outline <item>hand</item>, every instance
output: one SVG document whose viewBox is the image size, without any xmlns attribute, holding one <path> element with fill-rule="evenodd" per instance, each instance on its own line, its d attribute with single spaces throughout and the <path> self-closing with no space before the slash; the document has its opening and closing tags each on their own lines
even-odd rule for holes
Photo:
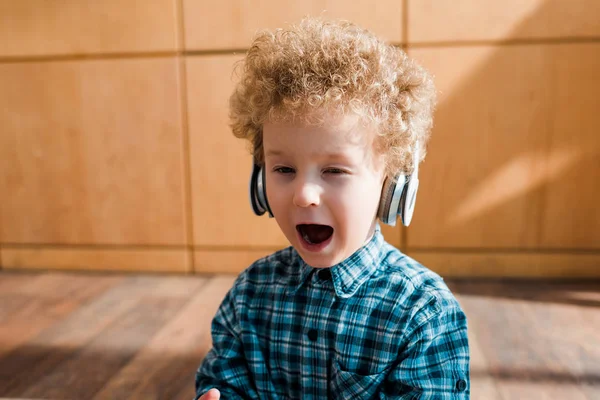
<svg viewBox="0 0 600 400">
<path fill-rule="evenodd" d="M 211 389 L 199 398 L 198 400 L 219 400 L 220 398 L 220 391 L 214 388 L 212 389 Z"/>
</svg>

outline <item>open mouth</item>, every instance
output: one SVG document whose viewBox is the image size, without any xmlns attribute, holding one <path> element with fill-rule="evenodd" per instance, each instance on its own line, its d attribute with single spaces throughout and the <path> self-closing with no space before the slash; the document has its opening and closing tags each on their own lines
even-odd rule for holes
<svg viewBox="0 0 600 400">
<path fill-rule="evenodd" d="M 330 226 L 326 225 L 314 224 L 300 224 L 296 226 L 296 229 L 302 239 L 304 245 L 310 249 L 317 250 L 326 246 L 329 242 L 333 235 L 334 229 Z"/>
</svg>

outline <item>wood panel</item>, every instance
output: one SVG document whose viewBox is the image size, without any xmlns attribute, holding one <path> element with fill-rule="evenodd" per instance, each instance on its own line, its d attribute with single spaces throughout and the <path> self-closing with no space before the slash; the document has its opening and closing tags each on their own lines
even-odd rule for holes
<svg viewBox="0 0 600 400">
<path fill-rule="evenodd" d="M 600 3 L 596 0 L 574 0 L 570 1 L 554 0 L 512 0 L 500 2 L 489 0 L 408 0 L 408 43 L 460 41 L 530 39 L 573 37 L 600 37 Z"/>
<path fill-rule="evenodd" d="M 403 244 L 402 239 L 405 229 L 400 219 L 398 219 L 396 225 L 397 226 L 392 227 L 379 222 L 381 229 L 382 234 L 383 234 L 386 241 L 396 247 L 401 249 Z"/>
<path fill-rule="evenodd" d="M 17 274 L 0 272 L 1 309 L 8 303 L 24 299 L 22 310 L 0 324 L 0 337 L 14 340 L 0 340 L 0 396 L 16 398 L 171 399 L 181 400 L 193 398 L 194 374 L 211 344 L 210 323 L 216 309 L 235 278 L 221 275 L 212 278 L 155 276 L 138 277 L 97 274 Z M 471 381 L 472 397 L 478 399 L 565 399 L 590 400 L 599 398 L 600 352 L 600 285 L 598 281 L 454 279 L 446 281 L 468 317 L 471 355 Z M 14 344 L 22 337 L 26 338 L 15 347 L 7 348 L 6 344 Z M 40 330 L 40 321 L 46 321 L 46 326 Z"/>
<path fill-rule="evenodd" d="M 478 354 L 478 358 L 472 357 L 471 372 L 473 399 L 596 399 L 600 394 L 598 382 L 600 348 L 597 333 L 600 328 L 600 315 L 598 307 L 600 303 L 598 282 L 577 283 L 528 281 L 497 282 L 486 280 L 449 281 L 449 286 L 456 295 L 468 317 L 470 346 L 472 355 Z M 481 355 L 486 363 L 475 362 Z M 492 385 L 484 385 L 484 379 Z"/>
<path fill-rule="evenodd" d="M 186 249 L 135 249 L 95 248 L 51 248 L 41 245 L 32 247 L 25 247 L 3 246 L 1 250 L 4 269 L 41 269 L 116 271 L 165 272 L 176 272 L 185 273 L 191 271 L 190 256 Z"/>
<path fill-rule="evenodd" d="M 0 241 L 12 243 L 125 244 L 186 244 L 183 186 L 180 99 L 176 60 L 169 58 L 149 59 L 69 61 L 0 64 L 0 193 L 4 193 L 0 208 Z"/>
<path fill-rule="evenodd" d="M 554 184 L 545 186 L 544 197 L 544 215 L 542 221 L 540 241 L 542 246 L 552 248 L 589 248 L 600 249 L 600 159 L 600 102 L 597 97 L 600 90 L 600 43 L 552 46 L 552 78 L 546 83 L 552 87 L 552 112 L 556 117 L 550 119 L 549 155 L 547 161 L 547 168 L 553 168 L 552 162 L 566 164 L 564 169 L 556 177 Z M 599 15 L 596 21 L 600 21 Z"/>
<path fill-rule="evenodd" d="M 0 358 L 0 375 L 7 378 L 0 380 L 0 392 L 5 396 L 12 396 L 11 392 L 23 392 L 34 382 L 44 376 L 46 372 L 77 352 L 77 348 L 83 346 L 114 322 L 118 318 L 132 309 L 139 300 L 138 298 L 143 290 L 154 290 L 158 285 L 156 279 L 132 277 L 117 285 L 76 310 L 67 317 L 52 325 L 22 345 Z M 8 326 L 3 324 L 5 330 Z"/>
<path fill-rule="evenodd" d="M 119 276 L 105 277 L 101 279 L 93 275 L 75 275 L 55 272 L 51 273 L 15 273 L 3 272 L 0 283 L 0 357 L 34 338 L 43 331 L 65 319 L 71 313 L 76 311 L 83 304 L 102 295 L 105 291 L 122 282 L 124 278 Z"/>
<path fill-rule="evenodd" d="M 600 278 L 600 252 L 580 253 L 507 253 L 488 251 L 482 251 L 478 252 L 409 250 L 407 254 L 440 275 L 447 277 L 489 277 L 500 278 L 505 277 L 530 278 Z"/>
<path fill-rule="evenodd" d="M 204 57 L 188 57 L 186 61 L 190 142 L 190 148 L 194 230 L 194 245 L 229 246 L 261 246 L 282 247 L 287 245 L 287 241 L 274 220 L 266 216 L 258 217 L 253 214 L 248 198 L 248 183 L 251 170 L 252 160 L 245 141 L 235 138 L 228 127 L 228 98 L 233 89 L 232 71 L 234 62 L 240 58 L 234 56 L 208 56 Z"/>
<path fill-rule="evenodd" d="M 274 252 L 277 249 L 252 249 L 244 250 L 232 249 L 230 250 L 198 250 L 194 251 L 194 267 L 196 273 L 205 273 L 238 274 L 250 266 L 253 262 Z"/>
<path fill-rule="evenodd" d="M 157 278 L 145 277 L 133 277 L 84 305 L 66 319 L 46 330 L 31 341 L 0 359 L 0 375 L 10 377 L 0 383 L 0 392 L 7 396 L 31 398 L 61 398 L 65 387 L 69 388 L 67 398 L 82 398 L 98 391 L 107 379 L 120 370 L 141 347 L 187 302 L 189 298 L 203 283 L 201 279 L 187 279 L 183 277 Z M 86 370 L 87 380 L 76 379 L 76 374 Z"/>
<path fill-rule="evenodd" d="M 185 45 L 187 50 L 229 49 L 248 48 L 252 38 L 257 31 L 262 29 L 283 27 L 290 23 L 296 23 L 305 15 L 319 16 L 332 19 L 347 19 L 371 30 L 391 42 L 398 43 L 402 42 L 402 0 L 381 0 L 376 2 L 361 0 L 350 2 L 342 0 L 310 0 L 301 2 L 290 0 L 279 1 L 271 0 L 260 0 L 256 1 L 236 0 L 217 2 L 207 2 L 199 0 L 183 0 L 185 36 Z"/>
<path fill-rule="evenodd" d="M 176 0 L 161 0 L 141 1 L 137 0 L 75 1 L 0 0 L 0 56 L 30 56 L 103 53 L 175 50 L 177 45 Z"/>
<path fill-rule="evenodd" d="M 427 158 L 422 167 L 419 200 L 420 212 L 415 214 L 414 223 L 408 230 L 408 247 L 516 249 L 534 249 L 554 247 L 569 249 L 600 249 L 600 222 L 595 205 L 600 194 L 598 157 L 600 153 L 600 117 L 595 108 L 600 76 L 600 44 L 580 44 L 576 45 L 528 45 L 493 47 L 414 49 L 409 52 L 435 75 L 440 98 Z"/>
<path fill-rule="evenodd" d="M 493 378 L 485 372 L 490 371 L 490 365 L 484 351 L 481 346 L 477 331 L 470 326 L 468 327 L 468 338 L 470 358 L 471 386 L 471 395 L 473 399 L 499 400 L 503 400 L 498 391 L 497 384 Z M 471 301 L 467 297 L 462 303 L 463 308 L 465 307 L 464 303 Z M 472 376 L 478 372 L 481 376 Z"/>
<path fill-rule="evenodd" d="M 234 281 L 233 276 L 218 276 L 211 279 L 194 294 L 191 299 L 142 349 L 136 356 L 109 381 L 103 387 L 93 398 L 97 400 L 121 398 L 156 399 L 173 399 L 185 387 L 185 398 L 189 400 L 194 396 L 193 380 L 195 372 L 212 345 L 212 339 L 210 333 L 210 323 L 222 300 Z"/>
</svg>

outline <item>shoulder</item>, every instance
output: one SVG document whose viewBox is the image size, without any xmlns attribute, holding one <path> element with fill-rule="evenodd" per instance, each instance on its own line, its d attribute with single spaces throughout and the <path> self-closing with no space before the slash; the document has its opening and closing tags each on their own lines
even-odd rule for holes
<svg viewBox="0 0 600 400">
<path fill-rule="evenodd" d="M 248 312 L 249 306 L 261 303 L 266 299 L 268 299 L 273 290 L 278 290 L 283 281 L 283 277 L 289 274 L 288 270 L 293 270 L 293 263 L 295 262 L 294 253 L 290 248 L 285 248 L 263 257 L 255 261 L 238 275 L 222 300 L 215 318 L 221 321 L 221 324 L 228 324 L 235 327 L 235 320 L 241 320 Z"/>
<path fill-rule="evenodd" d="M 415 322 L 422 322 L 435 316 L 445 313 L 455 313 L 464 314 L 461 305 L 449 288 L 442 277 L 419 262 L 386 243 L 385 251 L 379 266 L 379 277 L 394 295 L 403 312 L 408 313 Z"/>
<path fill-rule="evenodd" d="M 241 290 L 253 288 L 271 284 L 280 283 L 290 279 L 296 275 L 295 271 L 299 269 L 299 262 L 297 254 L 291 246 L 274 252 L 255 261 L 239 274 L 234 284 L 234 288 Z"/>
</svg>

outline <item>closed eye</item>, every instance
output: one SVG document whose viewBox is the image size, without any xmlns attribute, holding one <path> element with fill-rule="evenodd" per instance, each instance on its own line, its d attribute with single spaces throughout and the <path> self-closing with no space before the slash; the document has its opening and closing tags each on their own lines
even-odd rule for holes
<svg viewBox="0 0 600 400">
<path fill-rule="evenodd" d="M 273 167 L 273 172 L 275 172 L 281 174 L 291 174 L 295 172 L 293 168 L 287 167 L 275 167 L 274 169 Z"/>
<path fill-rule="evenodd" d="M 338 175 L 347 174 L 347 171 L 337 168 L 329 168 L 325 170 L 324 173 Z"/>
</svg>

